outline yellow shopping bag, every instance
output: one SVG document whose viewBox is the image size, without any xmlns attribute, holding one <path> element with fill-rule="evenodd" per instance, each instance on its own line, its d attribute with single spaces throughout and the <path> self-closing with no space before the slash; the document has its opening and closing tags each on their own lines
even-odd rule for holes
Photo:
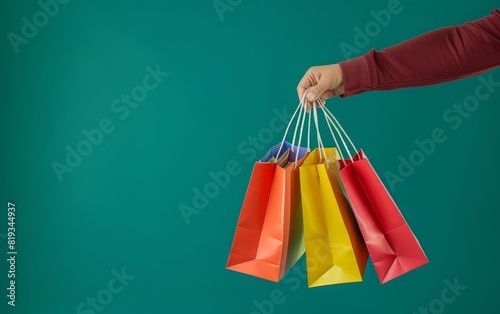
<svg viewBox="0 0 500 314">
<path fill-rule="evenodd" d="M 335 148 L 318 148 L 313 150 L 305 160 L 300 168 L 300 180 L 303 216 L 308 280 L 308 286 L 313 287 L 327 285 L 362 281 L 368 257 L 368 252 L 348 202 L 344 194 L 338 178 L 338 165 L 339 155 Z"/>
</svg>

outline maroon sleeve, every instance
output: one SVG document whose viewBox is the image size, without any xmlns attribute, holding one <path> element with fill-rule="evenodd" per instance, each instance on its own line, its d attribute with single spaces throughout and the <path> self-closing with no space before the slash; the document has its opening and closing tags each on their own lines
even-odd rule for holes
<svg viewBox="0 0 500 314">
<path fill-rule="evenodd" d="M 376 90 L 389 90 L 407 87 L 430 85 L 445 82 L 478 74 L 489 70 L 500 65 L 500 10 L 494 10 L 490 16 L 458 26 L 453 26 L 435 30 L 416 37 L 402 43 L 380 51 L 371 50 L 365 55 L 339 63 L 342 70 L 345 91 L 342 97 L 346 97 L 367 91 Z"/>
</svg>

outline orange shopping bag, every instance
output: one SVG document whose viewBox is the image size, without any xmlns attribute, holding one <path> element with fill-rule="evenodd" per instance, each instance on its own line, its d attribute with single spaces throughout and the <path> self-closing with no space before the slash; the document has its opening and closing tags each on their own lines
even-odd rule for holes
<svg viewBox="0 0 500 314">
<path fill-rule="evenodd" d="M 259 161 L 255 163 L 238 221 L 226 268 L 243 273 L 276 282 L 280 280 L 288 269 L 292 267 L 304 253 L 303 231 L 299 179 L 299 167 L 307 156 L 308 148 L 296 146 L 284 141 L 275 146 Z M 300 110 L 298 120 L 295 128 L 293 144 L 295 140 L 301 115 L 302 115 L 302 130 L 305 114 L 305 110 Z M 304 107 L 300 104 L 293 116 L 285 132 L 285 136 L 298 110 Z M 301 129 L 299 144 L 302 137 Z"/>
</svg>

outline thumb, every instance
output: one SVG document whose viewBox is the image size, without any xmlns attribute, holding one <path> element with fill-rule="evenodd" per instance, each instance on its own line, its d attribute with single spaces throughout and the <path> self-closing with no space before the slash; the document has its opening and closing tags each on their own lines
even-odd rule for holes
<svg viewBox="0 0 500 314">
<path fill-rule="evenodd" d="M 313 102 L 317 100 L 321 95 L 328 90 L 328 86 L 325 81 L 320 81 L 318 84 L 310 88 L 307 93 L 306 97 L 309 102 Z"/>
</svg>

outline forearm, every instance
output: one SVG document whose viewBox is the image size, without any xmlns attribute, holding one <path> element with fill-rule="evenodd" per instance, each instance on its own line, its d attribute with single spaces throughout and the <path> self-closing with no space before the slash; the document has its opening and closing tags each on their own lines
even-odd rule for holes
<svg viewBox="0 0 500 314">
<path fill-rule="evenodd" d="M 344 97 L 372 90 L 389 90 L 407 87 L 431 85 L 466 77 L 481 73 L 500 65 L 500 10 L 494 10 L 490 16 L 459 26 L 454 26 L 438 29 L 424 34 L 392 47 L 379 51 L 372 50 L 368 53 L 360 57 L 339 63 L 343 73 Z"/>
</svg>

